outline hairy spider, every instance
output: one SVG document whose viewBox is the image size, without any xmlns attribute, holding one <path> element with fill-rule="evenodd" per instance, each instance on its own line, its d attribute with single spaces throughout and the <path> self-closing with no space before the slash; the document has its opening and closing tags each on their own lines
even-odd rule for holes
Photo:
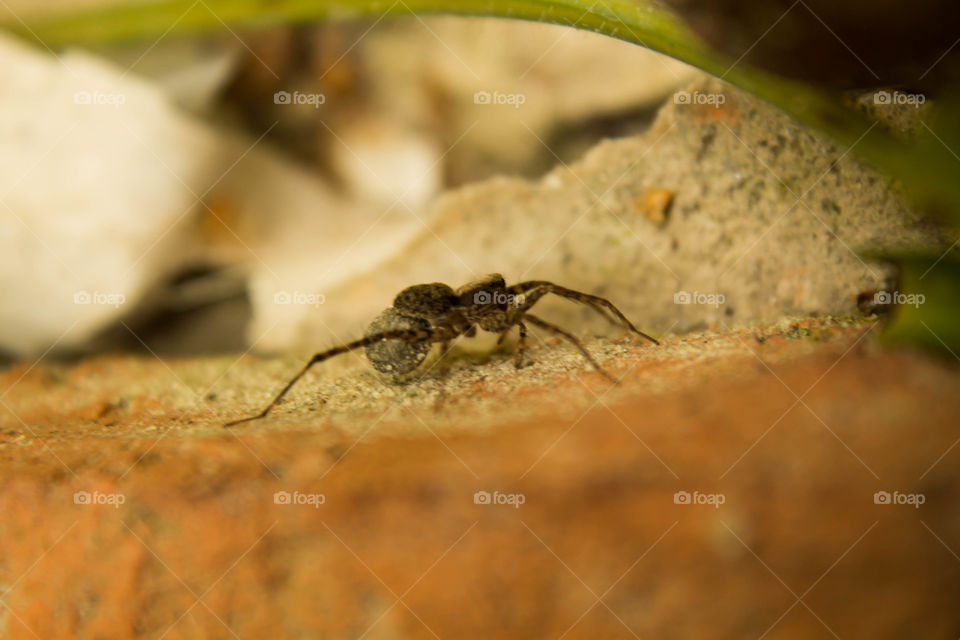
<svg viewBox="0 0 960 640">
<path fill-rule="evenodd" d="M 314 365 L 335 356 L 364 347 L 367 358 L 378 372 L 399 375 L 411 372 L 423 362 L 434 343 L 442 343 L 445 351 L 448 342 L 460 336 L 474 337 L 477 329 L 500 334 L 497 342 L 498 346 L 514 326 L 518 327 L 519 339 L 514 359 L 516 368 L 521 368 L 527 335 L 526 322 L 565 338 L 577 348 L 593 367 L 613 382 L 618 382 L 600 366 L 576 337 L 561 328 L 532 315 L 528 310 L 544 295 L 554 294 L 588 305 L 613 323 L 618 321 L 631 331 L 656 344 L 657 340 L 639 330 L 608 300 L 560 286 L 547 281 L 526 281 L 508 287 L 500 274 L 490 274 L 455 290 L 442 282 L 409 286 L 397 295 L 392 306 L 384 310 L 371 324 L 365 337 L 314 355 L 260 414 L 225 423 L 227 427 L 265 417 L 282 399 L 297 381 Z"/>
</svg>

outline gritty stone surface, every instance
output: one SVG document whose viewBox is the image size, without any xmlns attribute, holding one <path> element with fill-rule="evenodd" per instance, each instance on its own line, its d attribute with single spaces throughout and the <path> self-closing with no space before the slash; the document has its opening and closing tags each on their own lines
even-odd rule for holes
<svg viewBox="0 0 960 640">
<path fill-rule="evenodd" d="M 495 335 L 482 333 L 475 339 L 459 339 L 443 358 L 437 345 L 421 367 L 404 377 L 378 374 L 358 351 L 317 364 L 291 391 L 269 419 L 241 429 L 286 431 L 291 428 L 326 430 L 332 425 L 353 434 L 390 432 L 488 430 L 505 421 L 547 416 L 573 419 L 601 397 L 605 402 L 639 393 L 654 395 L 696 386 L 708 375 L 733 374 L 747 362 L 751 368 L 759 365 L 754 354 L 763 345 L 765 359 L 793 358 L 817 347 L 818 341 L 861 331 L 866 320 L 851 318 L 786 319 L 775 325 L 662 337 L 660 347 L 622 333 L 617 339 L 583 339 L 584 344 L 604 368 L 622 382 L 613 386 L 567 343 L 531 327 L 523 369 L 514 368 L 515 335 L 497 348 Z M 33 438 L 82 439 L 92 434 L 135 439 L 146 434 L 220 436 L 222 423 L 260 411 L 305 363 L 294 357 L 261 359 L 250 356 L 159 361 L 132 357 L 91 358 L 74 365 L 50 363 L 11 368 L 8 376 L 18 392 L 3 399 L 11 414 L 11 442 L 38 444 Z M 565 386 L 564 402 L 556 402 L 555 385 Z M 87 426 L 77 430 L 78 418 Z M 18 429 L 16 415 L 24 421 Z"/>
<path fill-rule="evenodd" d="M 426 384 L 386 387 L 352 364 L 322 369 L 294 393 L 275 418 L 232 431 L 219 428 L 220 421 L 256 409 L 299 363 L 226 358 L 171 361 L 105 357 L 66 365 L 17 366 L 0 376 L 5 393 L 0 415 L 0 580 L 4 591 L 0 633 L 4 638 L 267 637 L 286 638 L 607 637 L 948 638 L 959 628 L 960 566 L 953 555 L 960 542 L 957 475 L 958 367 L 919 354 L 876 348 L 874 320 L 803 320 L 669 338 L 661 349 L 617 340 L 591 340 L 587 346 L 624 382 L 613 389 L 563 347 L 536 346 L 533 366 L 515 372 L 510 358 L 497 353 L 482 367 L 467 353 L 453 359 L 444 408 L 433 408 L 439 391 Z M 923 505 L 875 503 L 875 492 L 923 497 Z"/>
</svg>

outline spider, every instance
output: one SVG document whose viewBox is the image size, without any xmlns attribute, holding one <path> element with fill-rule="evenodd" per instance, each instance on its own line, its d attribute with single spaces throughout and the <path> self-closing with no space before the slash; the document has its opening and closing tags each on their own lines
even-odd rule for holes
<svg viewBox="0 0 960 640">
<path fill-rule="evenodd" d="M 657 340 L 636 328 L 609 300 L 563 287 L 547 281 L 526 281 L 508 287 L 502 275 L 494 273 L 455 289 L 443 283 L 418 284 L 408 287 L 397 295 L 392 306 L 384 310 L 370 325 L 365 337 L 315 354 L 263 411 L 258 414 L 226 423 L 225 428 L 263 418 L 279 403 L 298 380 L 313 366 L 332 357 L 364 347 L 367 358 L 375 369 L 383 373 L 398 376 L 411 372 L 421 365 L 434 343 L 442 343 L 445 352 L 450 341 L 460 336 L 473 337 L 478 329 L 499 334 L 497 345 L 501 344 L 513 327 L 518 327 L 519 338 L 514 358 L 516 368 L 521 368 L 526 345 L 527 323 L 558 335 L 572 343 L 596 370 L 614 383 L 619 382 L 603 369 L 575 336 L 561 328 L 529 313 L 529 309 L 544 295 L 553 294 L 586 304 L 612 322 L 620 322 L 631 331 L 658 345 Z"/>
</svg>

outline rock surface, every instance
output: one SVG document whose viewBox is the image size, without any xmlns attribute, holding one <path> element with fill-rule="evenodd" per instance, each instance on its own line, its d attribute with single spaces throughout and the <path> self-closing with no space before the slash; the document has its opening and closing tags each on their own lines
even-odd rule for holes
<svg viewBox="0 0 960 640">
<path fill-rule="evenodd" d="M 958 632 L 960 581 L 956 427 L 960 413 L 957 366 L 916 354 L 876 348 L 873 323 L 821 320 L 670 338 L 661 348 L 592 340 L 587 345 L 624 383 L 613 390 L 565 347 L 538 344 L 531 352 L 537 363 L 518 372 L 502 353 L 483 366 L 466 354 L 452 360 L 445 405 L 435 410 L 438 388 L 426 382 L 393 389 L 349 368 L 310 376 L 273 419 L 233 431 L 221 430 L 220 421 L 257 408 L 297 365 L 232 359 L 171 361 L 101 358 L 71 366 L 43 364 L 6 371 L 0 422 L 0 635 L 6 638 L 259 637 L 293 638 L 566 637 L 941 638 Z M 313 413 L 319 392 L 327 395 L 324 410 Z"/>
<path fill-rule="evenodd" d="M 789 314 L 847 314 L 855 312 L 858 293 L 890 287 L 891 270 L 878 263 L 865 261 L 858 253 L 880 247 L 940 246 L 946 239 L 906 203 L 886 178 L 857 161 L 852 149 L 840 149 L 802 129 L 777 111 L 717 81 L 698 81 L 663 108 L 651 129 L 642 136 L 603 142 L 573 166 L 561 166 L 538 181 L 498 178 L 444 195 L 415 239 L 381 263 L 323 290 L 326 302 L 322 309 L 302 308 L 299 332 L 290 343 L 305 351 L 352 337 L 406 285 L 441 280 L 455 286 L 490 272 L 502 272 L 508 280 L 545 279 L 612 299 L 638 325 L 657 332 L 698 330 L 721 322 L 732 324 L 776 320 Z M 600 333 L 604 325 L 585 309 L 544 300 L 546 312 Z M 664 221 L 651 217 L 646 195 L 664 189 L 673 193 Z M 270 330 L 267 318 L 253 321 L 251 340 Z"/>
</svg>

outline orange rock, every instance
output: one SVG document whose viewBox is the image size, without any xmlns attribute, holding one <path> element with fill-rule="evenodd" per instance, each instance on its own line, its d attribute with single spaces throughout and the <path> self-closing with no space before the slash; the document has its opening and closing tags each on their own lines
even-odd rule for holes
<svg viewBox="0 0 960 640">
<path fill-rule="evenodd" d="M 882 637 L 944 637 L 960 626 L 960 575 L 951 550 L 960 547 L 955 514 L 960 492 L 956 474 L 957 372 L 940 362 L 911 352 L 861 350 L 860 328 L 823 343 L 771 339 L 760 345 L 746 332 L 739 366 L 679 390 L 655 394 L 635 385 L 584 408 L 579 418 L 509 419 L 494 429 L 471 433 L 468 423 L 430 431 L 406 437 L 378 435 L 385 423 L 362 437 L 326 428 L 322 413 L 285 414 L 287 429 L 273 424 L 233 431 L 220 430 L 207 410 L 155 406 L 139 417 L 136 404 L 115 414 L 120 423 L 105 437 L 98 426 L 69 413 L 83 398 L 77 389 L 49 390 L 39 372 L 28 373 L 8 394 L 4 404 L 15 410 L 41 393 L 72 393 L 24 427 L 4 408 L 0 421 L 34 432 L 33 443 L 0 447 L 0 583 L 3 587 L 0 635 L 5 638 L 264 637 L 388 638 L 671 637 Z M 646 382 L 692 374 L 684 363 L 669 361 L 633 375 Z M 923 505 L 875 503 L 877 491 L 925 497 Z M 122 378 L 133 365 L 102 358 L 100 368 Z M 197 434 L 182 430 L 185 415 L 212 428 Z M 554 385 L 553 402 L 558 409 L 574 396 Z M 171 431 L 166 435 L 133 428 L 146 422 Z M 17 374 L 7 373 L 2 380 L 9 389 Z M 451 421 L 470 419 L 452 410 Z M 811 355 L 787 358 L 792 349 Z"/>
<path fill-rule="evenodd" d="M 662 225 L 666 222 L 666 217 L 674 196 L 674 191 L 661 187 L 645 189 L 640 195 L 634 199 L 634 207 L 644 215 L 649 220 L 655 224 Z"/>
</svg>

